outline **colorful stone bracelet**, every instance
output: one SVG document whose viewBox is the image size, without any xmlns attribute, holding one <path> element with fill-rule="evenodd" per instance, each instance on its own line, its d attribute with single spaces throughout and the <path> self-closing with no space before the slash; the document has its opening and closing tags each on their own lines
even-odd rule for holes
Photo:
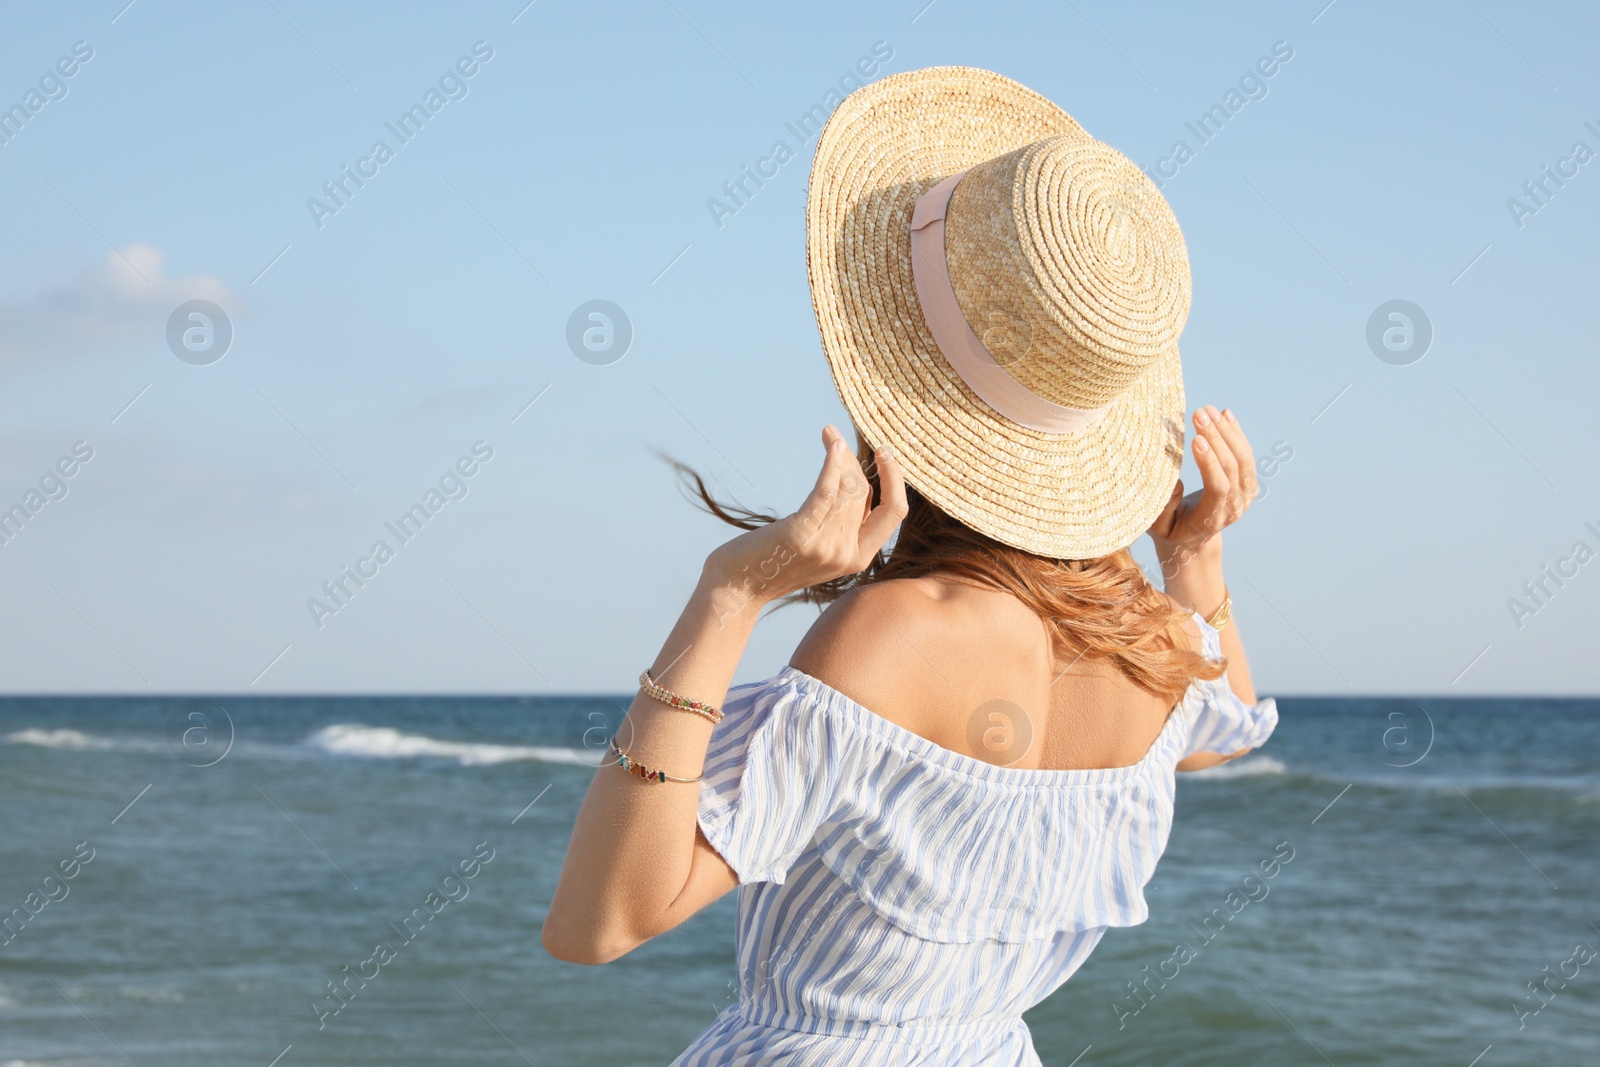
<svg viewBox="0 0 1600 1067">
<path fill-rule="evenodd" d="M 700 782 L 704 774 L 693 778 L 686 778 L 669 775 L 663 771 L 649 768 L 635 761 L 618 746 L 614 738 L 610 742 L 609 753 L 616 758 L 616 765 L 636 776 L 647 781 L 660 782 Z"/>
<path fill-rule="evenodd" d="M 659 685 L 650 675 L 647 669 L 640 674 L 639 685 L 647 695 L 671 707 L 698 715 L 716 725 L 723 717 L 723 712 L 714 706 L 706 703 L 682 697 Z"/>
</svg>

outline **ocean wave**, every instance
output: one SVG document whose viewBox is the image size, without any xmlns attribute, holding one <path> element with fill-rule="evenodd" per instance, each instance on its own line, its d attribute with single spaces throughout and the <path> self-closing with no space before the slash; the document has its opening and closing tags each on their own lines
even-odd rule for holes
<svg viewBox="0 0 1600 1067">
<path fill-rule="evenodd" d="M 1476 773 L 1471 772 L 1446 775 L 1433 771 L 1407 769 L 1392 773 L 1374 773 L 1370 770 L 1351 767 L 1325 768 L 1292 767 L 1271 756 L 1254 755 L 1204 770 L 1179 775 L 1180 780 L 1220 781 L 1261 777 L 1286 778 L 1285 785 L 1297 786 L 1354 785 L 1361 788 L 1396 793 L 1428 793 L 1443 796 L 1501 792 L 1539 794 L 1565 794 L 1577 803 L 1593 803 L 1600 799 L 1600 778 L 1592 776 Z"/>
<path fill-rule="evenodd" d="M 155 754 L 169 752 L 168 748 L 161 740 L 135 737 L 104 737 L 66 728 L 45 729 L 28 728 L 4 735 L 0 740 L 13 744 L 22 744 L 73 752 L 131 752 Z"/>
<path fill-rule="evenodd" d="M 119 742 L 106 738 L 91 736 L 75 730 L 67 729 L 48 730 L 29 728 L 5 735 L 5 741 L 14 744 L 28 744 L 41 747 L 76 750 L 109 750 L 123 747 Z"/>
<path fill-rule="evenodd" d="M 1537 774 L 1521 768 L 1506 774 L 1491 767 L 1435 768 L 1430 760 L 1406 770 L 1367 765 L 1344 759 L 1321 761 L 1304 757 L 1288 761 L 1261 752 L 1202 771 L 1180 774 L 1178 780 L 1209 783 L 1202 788 L 1223 788 L 1223 783 L 1236 782 L 1240 788 L 1342 788 L 1347 785 L 1384 792 L 1476 797 L 1486 794 L 1562 795 L 1567 803 L 1600 804 L 1600 774 Z M 600 751 L 578 747 L 506 744 L 483 740 L 451 740 L 366 723 L 337 723 L 322 727 L 296 741 L 240 741 L 230 749 L 229 759 L 301 760 L 334 757 L 381 761 L 414 760 L 446 761 L 461 767 L 481 767 L 521 761 L 594 768 L 602 762 Z M 31 727 L 0 735 L 0 743 L 51 749 L 63 754 L 127 753 L 172 755 L 171 744 L 158 737 L 97 734 L 64 727 Z"/>
<path fill-rule="evenodd" d="M 518 761 L 531 761 L 572 764 L 593 767 L 599 763 L 597 754 L 581 749 L 438 740 L 424 735 L 402 733 L 395 728 L 356 724 L 330 724 L 305 739 L 305 744 L 332 755 L 372 759 L 452 759 L 462 766 L 483 766 Z"/>
<path fill-rule="evenodd" d="M 1200 771 L 1189 773 L 1187 778 L 1212 780 L 1281 775 L 1288 773 L 1288 767 L 1281 761 L 1269 756 L 1255 756 L 1240 759 Z"/>
</svg>

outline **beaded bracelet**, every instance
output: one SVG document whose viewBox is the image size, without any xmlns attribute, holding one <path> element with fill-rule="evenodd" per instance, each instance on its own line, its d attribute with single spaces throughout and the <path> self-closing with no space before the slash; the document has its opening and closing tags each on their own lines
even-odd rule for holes
<svg viewBox="0 0 1600 1067">
<path fill-rule="evenodd" d="M 703 778 L 703 774 L 693 778 L 686 778 L 669 775 L 663 771 L 649 768 L 635 761 L 623 750 L 619 747 L 613 737 L 609 746 L 609 754 L 616 757 L 616 765 L 636 776 L 647 781 L 660 782 L 700 782 Z"/>
<path fill-rule="evenodd" d="M 657 683 L 647 669 L 640 674 L 639 685 L 647 695 L 671 707 L 696 714 L 716 725 L 723 717 L 723 712 L 714 706 L 706 703 L 682 697 L 666 689 Z"/>
</svg>

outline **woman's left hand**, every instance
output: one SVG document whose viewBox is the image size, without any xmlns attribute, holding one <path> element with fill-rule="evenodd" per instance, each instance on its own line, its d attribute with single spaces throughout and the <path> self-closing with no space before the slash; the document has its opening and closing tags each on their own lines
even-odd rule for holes
<svg viewBox="0 0 1600 1067">
<path fill-rule="evenodd" d="M 838 429 L 829 424 L 822 433 L 826 456 L 814 487 L 799 509 L 775 522 L 743 534 L 715 549 L 705 563 L 705 579 L 731 594 L 735 608 L 766 603 L 810 586 L 859 572 L 867 567 L 908 512 L 903 476 L 892 450 L 880 447 L 875 456 L 880 489 L 880 504 L 872 508 L 871 488 L 856 457 Z"/>
<path fill-rule="evenodd" d="M 1203 489 L 1185 496 L 1181 479 L 1175 485 L 1171 499 L 1148 531 L 1160 555 L 1198 552 L 1243 515 L 1256 494 L 1259 483 L 1250 446 L 1233 412 L 1209 406 L 1197 410 L 1194 417 L 1196 433 L 1193 443 L 1194 458 L 1202 476 Z"/>
</svg>

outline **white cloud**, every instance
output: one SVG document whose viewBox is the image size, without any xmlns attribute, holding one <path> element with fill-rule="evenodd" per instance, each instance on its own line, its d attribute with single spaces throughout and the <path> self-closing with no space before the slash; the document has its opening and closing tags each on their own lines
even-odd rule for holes
<svg viewBox="0 0 1600 1067">
<path fill-rule="evenodd" d="M 104 259 L 69 278 L 20 299 L 0 299 L 0 374 L 24 373 L 74 358 L 111 350 L 124 345 L 162 341 L 167 318 L 180 303 L 195 299 L 211 300 L 236 317 L 242 304 L 224 282 L 210 274 L 178 279 L 163 273 L 164 254 L 152 245 L 136 244 L 120 250 L 108 250 Z"/>
</svg>

